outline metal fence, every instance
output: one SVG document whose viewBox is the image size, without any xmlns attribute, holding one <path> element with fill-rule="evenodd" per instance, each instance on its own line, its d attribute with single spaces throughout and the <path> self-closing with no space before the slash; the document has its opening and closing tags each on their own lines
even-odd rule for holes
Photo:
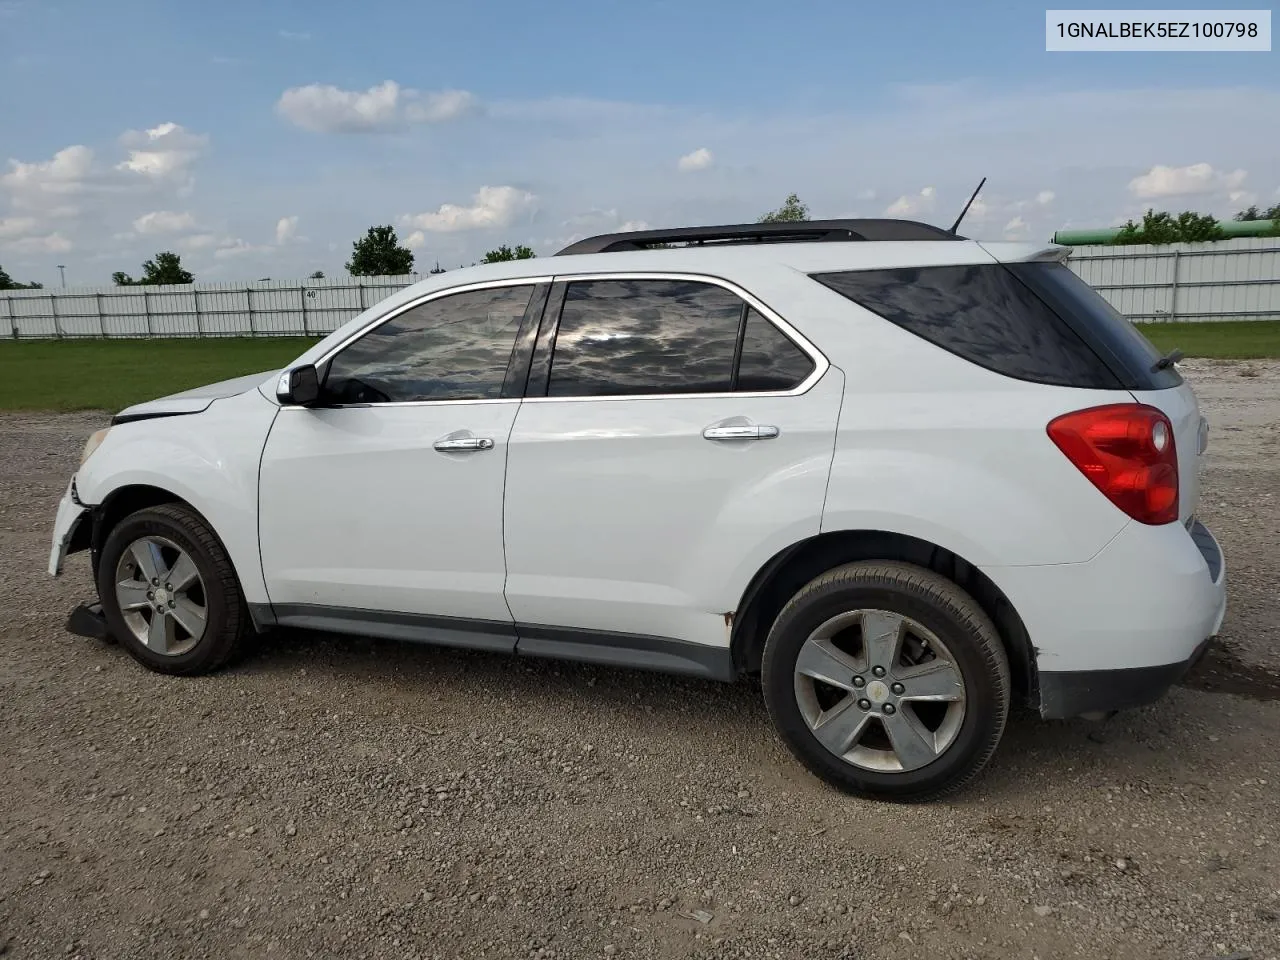
<svg viewBox="0 0 1280 960">
<path fill-rule="evenodd" d="M 331 332 L 369 306 L 423 277 L 415 274 L 400 276 L 193 284 L 172 286 L 136 286 L 0 292 L 0 338 L 20 339 L 324 335 Z M 1151 246 L 1083 246 L 1075 248 L 1067 264 L 1129 318 L 1138 321 L 1280 319 L 1280 238 L 1241 238 L 1210 243 Z"/>
</svg>

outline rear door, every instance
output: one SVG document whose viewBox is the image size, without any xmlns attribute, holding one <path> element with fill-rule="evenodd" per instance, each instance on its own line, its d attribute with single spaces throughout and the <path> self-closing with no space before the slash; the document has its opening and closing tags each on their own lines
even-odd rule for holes
<svg viewBox="0 0 1280 960">
<path fill-rule="evenodd" d="M 525 401 L 520 407 L 509 443 L 504 530 L 507 562 L 506 600 L 517 623 L 520 652 L 709 672 L 695 645 L 726 651 L 729 621 L 747 578 L 779 548 L 818 533 L 842 390 L 842 375 L 780 318 L 736 287 L 718 280 L 677 275 L 622 275 L 574 278 L 558 282 L 549 301 Z"/>
</svg>

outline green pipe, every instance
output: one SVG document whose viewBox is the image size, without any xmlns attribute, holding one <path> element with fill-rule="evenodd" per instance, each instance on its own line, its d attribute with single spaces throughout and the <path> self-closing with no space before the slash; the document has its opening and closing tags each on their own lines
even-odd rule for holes
<svg viewBox="0 0 1280 960">
<path fill-rule="evenodd" d="M 1098 244 L 1109 244 L 1120 233 L 1121 227 L 1056 231 L 1052 243 L 1071 246 Z M 1217 221 L 1227 238 L 1261 236 L 1273 233 L 1275 229 L 1275 222 L 1270 220 L 1238 221 L 1237 220 Z"/>
</svg>

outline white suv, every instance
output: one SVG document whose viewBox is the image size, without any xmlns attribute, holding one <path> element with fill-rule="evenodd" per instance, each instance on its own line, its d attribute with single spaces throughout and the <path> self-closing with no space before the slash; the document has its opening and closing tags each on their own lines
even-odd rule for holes
<svg viewBox="0 0 1280 960">
<path fill-rule="evenodd" d="M 590 238 L 550 258 L 487 265 L 431 277 L 377 304 L 304 353 L 291 367 L 130 407 L 91 438 L 57 515 L 49 570 L 58 574 L 67 552 L 89 549 L 100 602 L 77 609 L 69 628 L 115 639 L 156 671 L 190 675 L 222 667 L 252 634 L 283 625 L 729 679 L 759 674 L 771 716 L 791 751 L 817 775 L 846 790 L 899 799 L 935 797 L 970 780 L 992 755 L 1015 699 L 1054 719 L 1147 704 L 1177 680 L 1219 628 L 1225 611 L 1224 565 L 1216 540 L 1194 517 L 1206 424 L 1175 366 L 1061 263 L 1065 248 L 974 242 L 921 223 L 868 219 L 651 231 Z"/>
</svg>

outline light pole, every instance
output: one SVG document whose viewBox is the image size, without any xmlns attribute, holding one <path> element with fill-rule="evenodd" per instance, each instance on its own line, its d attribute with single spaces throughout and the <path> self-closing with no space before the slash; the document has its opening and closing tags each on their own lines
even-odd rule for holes
<svg viewBox="0 0 1280 960">
<path fill-rule="evenodd" d="M 65 265 L 57 265 L 60 272 L 61 286 L 64 290 L 66 286 L 65 279 Z"/>
</svg>

